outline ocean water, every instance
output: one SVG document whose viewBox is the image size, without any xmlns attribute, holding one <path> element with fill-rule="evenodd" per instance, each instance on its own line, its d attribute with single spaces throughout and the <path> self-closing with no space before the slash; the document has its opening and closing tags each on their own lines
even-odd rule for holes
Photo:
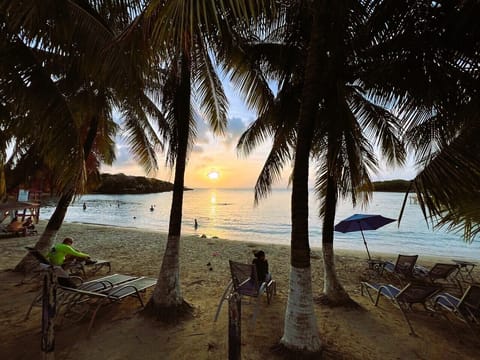
<svg viewBox="0 0 480 360">
<path fill-rule="evenodd" d="M 291 227 L 290 212 L 290 190 L 275 190 L 256 207 L 253 203 L 253 189 L 198 189 L 185 192 L 183 214 L 182 235 L 205 235 L 209 238 L 214 236 L 226 239 L 270 243 L 289 244 Z M 443 229 L 434 230 L 424 219 L 420 207 L 415 203 L 408 201 L 400 226 L 395 222 L 373 231 L 363 231 L 372 255 L 376 252 L 411 254 L 445 257 L 480 261 L 480 238 L 470 244 L 463 241 L 461 234 L 449 232 Z M 85 195 L 76 200 L 69 208 L 65 220 L 67 222 L 79 222 L 141 228 L 164 232 L 168 232 L 168 223 L 172 192 L 137 195 Z M 367 208 L 353 207 L 350 201 L 343 201 L 338 205 L 335 224 L 354 213 L 377 214 L 392 218 L 398 218 L 404 194 L 375 192 Z M 309 209 L 310 244 L 312 248 L 321 248 L 321 222 L 318 216 L 319 205 L 312 191 Z M 344 233 L 335 232 L 334 248 L 339 249 L 365 250 L 360 232 Z M 49 219 L 54 210 L 51 206 L 42 207 L 40 215 L 41 219 Z M 198 229 L 194 229 L 195 218 L 199 225 Z M 85 211 L 82 204 L 86 205 Z"/>
</svg>

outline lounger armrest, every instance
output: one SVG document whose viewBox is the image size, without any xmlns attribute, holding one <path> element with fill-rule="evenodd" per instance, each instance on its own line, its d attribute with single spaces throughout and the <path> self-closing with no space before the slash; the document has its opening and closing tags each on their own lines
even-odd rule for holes
<svg viewBox="0 0 480 360">
<path fill-rule="evenodd" d="M 108 296 L 106 294 L 95 292 L 90 291 L 76 288 L 72 288 L 61 286 L 60 287 L 61 289 L 68 292 L 85 295 L 93 297 L 104 298 L 108 298 Z"/>
<path fill-rule="evenodd" d="M 393 288 L 399 292 L 400 292 L 400 289 L 399 289 L 394 286 L 390 284 L 374 284 L 364 281 L 362 281 L 361 284 L 362 286 L 366 286 L 380 293 L 382 292 L 382 289 L 385 289 L 390 297 L 395 297 L 395 295 L 391 293 L 391 288 Z"/>
<path fill-rule="evenodd" d="M 430 270 L 427 268 L 423 266 L 419 265 L 415 265 L 413 269 L 413 274 L 420 277 L 428 277 L 430 273 Z"/>
<path fill-rule="evenodd" d="M 83 279 L 81 277 L 77 276 L 69 276 L 69 279 L 73 280 L 77 285 L 81 285 L 83 283 Z"/>
<path fill-rule="evenodd" d="M 381 285 L 378 289 L 379 294 L 386 295 L 386 294 L 382 293 L 382 290 L 385 290 L 387 294 L 387 298 L 388 297 L 392 299 L 393 299 L 399 294 L 401 290 L 390 284 L 383 284 L 385 285 Z M 391 290 L 393 288 L 398 291 L 397 294 L 393 294 Z"/>
<path fill-rule="evenodd" d="M 438 304 L 444 307 L 448 306 L 451 310 L 456 309 L 459 303 L 460 303 L 460 299 L 457 298 L 451 295 L 444 294 L 440 294 L 434 297 L 434 307 Z M 455 304 L 451 301 L 453 297 L 453 299 L 457 302 Z M 440 303 L 440 301 L 444 302 L 445 303 Z"/>
<path fill-rule="evenodd" d="M 246 284 L 250 281 L 251 281 L 251 277 L 248 277 L 248 278 L 239 284 L 238 283 L 238 287 L 241 287 Z"/>
<path fill-rule="evenodd" d="M 113 289 L 109 292 L 106 294 L 109 298 L 114 299 L 120 299 L 135 294 L 139 297 L 139 292 L 138 288 L 134 285 L 126 285 L 124 286 L 120 286 Z M 127 290 L 127 289 L 131 289 L 132 290 Z"/>
<path fill-rule="evenodd" d="M 265 281 L 261 283 L 259 287 L 259 293 L 261 294 L 266 291 L 266 290 L 268 286 L 268 285 Z"/>
<path fill-rule="evenodd" d="M 383 264 L 383 269 L 389 272 L 394 272 L 395 270 L 395 264 L 389 261 L 385 261 Z"/>
</svg>

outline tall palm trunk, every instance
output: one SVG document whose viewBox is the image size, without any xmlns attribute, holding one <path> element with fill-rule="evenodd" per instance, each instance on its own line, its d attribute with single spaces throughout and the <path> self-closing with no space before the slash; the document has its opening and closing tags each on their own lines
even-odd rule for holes
<svg viewBox="0 0 480 360">
<path fill-rule="evenodd" d="M 179 262 L 179 256 L 183 202 L 184 188 L 184 182 L 189 136 L 191 82 L 190 67 L 190 61 L 187 54 L 184 53 L 181 62 L 181 81 L 177 90 L 176 99 L 174 107 L 177 130 L 178 142 L 177 155 L 175 163 L 175 173 L 167 243 L 156 287 L 145 309 L 146 313 L 152 314 L 161 320 L 168 321 L 176 320 L 178 316 L 188 313 L 190 307 L 183 299 L 180 285 Z"/>
<path fill-rule="evenodd" d="M 45 253 L 47 249 L 51 248 L 57 233 L 63 223 L 65 217 L 69 206 L 76 193 L 75 185 L 71 185 L 69 189 L 63 192 L 51 217 L 40 238 L 37 242 L 34 247 L 41 252 Z M 87 159 L 93 147 L 94 141 L 98 130 L 99 120 L 97 116 L 92 119 L 83 147 L 84 159 Z M 33 270 L 37 265 L 37 260 L 28 252 L 16 266 L 13 271 L 27 273 Z"/>
<path fill-rule="evenodd" d="M 334 35 L 327 37 L 327 49 L 334 49 L 328 58 L 326 63 L 327 75 L 324 82 L 327 95 L 325 99 L 325 113 L 329 122 L 327 138 L 327 152 L 325 161 L 327 162 L 327 173 L 322 234 L 322 251 L 324 263 L 324 286 L 322 302 L 332 305 L 351 305 L 355 304 L 350 298 L 339 281 L 336 273 L 333 244 L 334 240 L 334 225 L 338 195 L 338 186 L 339 176 L 335 169 L 340 165 L 338 156 L 342 135 L 340 130 L 343 119 L 342 109 L 344 96 L 339 85 L 339 81 L 342 77 L 339 65 L 345 60 L 344 49 L 342 45 L 348 6 L 345 2 L 336 1 L 330 11 L 328 28 Z"/>
<path fill-rule="evenodd" d="M 313 303 L 310 256 L 308 219 L 308 180 L 310 153 L 321 86 L 319 79 L 321 71 L 320 66 L 320 55 L 319 47 L 320 37 L 318 17 L 319 1 L 314 1 L 312 8 L 314 18 L 307 62 L 301 108 L 299 117 L 298 132 L 293 173 L 291 211 L 292 216 L 291 251 L 291 266 L 288 299 L 285 315 L 284 332 L 280 342 L 288 349 L 293 351 L 320 352 L 321 345 Z"/>
<path fill-rule="evenodd" d="M 8 197 L 7 196 L 6 186 L 5 169 L 6 156 L 6 152 L 0 149 L 0 203 L 7 201 Z"/>
<path fill-rule="evenodd" d="M 349 303 L 352 301 L 342 286 L 337 277 L 334 258 L 333 242 L 334 240 L 334 221 L 336 212 L 337 198 L 337 189 L 334 175 L 330 173 L 327 179 L 327 190 L 325 198 L 325 212 L 323 221 L 322 236 L 322 243 L 324 266 L 324 288 L 323 292 L 324 298 L 330 305 L 339 305 Z"/>
<path fill-rule="evenodd" d="M 62 195 L 59 200 L 53 214 L 52 215 L 39 239 L 35 245 L 35 248 L 44 254 L 51 247 L 56 235 L 62 224 L 67 211 L 74 195 L 74 190 L 72 189 Z M 27 273 L 37 267 L 38 261 L 28 252 L 19 263 L 18 263 L 13 271 Z"/>
</svg>

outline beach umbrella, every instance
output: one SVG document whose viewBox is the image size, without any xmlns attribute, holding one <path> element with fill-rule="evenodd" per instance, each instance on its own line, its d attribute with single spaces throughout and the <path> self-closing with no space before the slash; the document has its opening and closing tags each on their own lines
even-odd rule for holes
<svg viewBox="0 0 480 360">
<path fill-rule="evenodd" d="M 360 231 L 366 248 L 369 260 L 371 260 L 370 254 L 368 248 L 363 231 L 366 230 L 375 230 L 383 226 L 397 220 L 384 217 L 380 215 L 358 214 L 354 214 L 335 225 L 334 230 L 340 232 L 345 233 L 357 231 Z"/>
</svg>

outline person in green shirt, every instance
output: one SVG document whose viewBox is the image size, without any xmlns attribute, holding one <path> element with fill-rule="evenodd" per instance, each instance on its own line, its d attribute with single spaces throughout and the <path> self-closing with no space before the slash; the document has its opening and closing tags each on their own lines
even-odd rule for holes
<svg viewBox="0 0 480 360">
<path fill-rule="evenodd" d="M 47 256 L 49 261 L 52 265 L 61 266 L 64 264 L 66 259 L 69 260 L 73 258 L 77 258 L 81 260 L 89 260 L 90 256 L 77 250 L 72 247 L 73 243 L 73 239 L 67 236 L 62 243 L 55 244 Z"/>
</svg>

